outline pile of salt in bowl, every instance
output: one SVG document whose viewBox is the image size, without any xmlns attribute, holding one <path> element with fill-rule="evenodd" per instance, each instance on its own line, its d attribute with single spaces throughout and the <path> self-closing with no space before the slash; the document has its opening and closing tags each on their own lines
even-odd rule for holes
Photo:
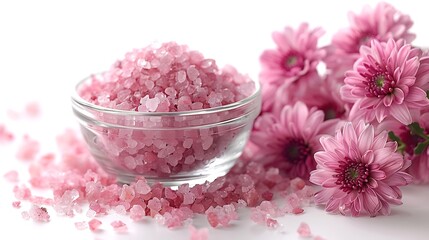
<svg viewBox="0 0 429 240">
<path fill-rule="evenodd" d="M 77 90 L 80 97 L 89 102 L 102 107 L 112 109 L 145 113 L 151 113 L 186 112 L 219 107 L 237 102 L 255 93 L 256 89 L 255 84 L 248 76 L 240 74 L 233 66 L 226 66 L 220 70 L 213 59 L 206 59 L 200 52 L 191 50 L 185 45 L 181 45 L 170 41 L 159 46 L 151 45 L 141 49 L 136 49 L 126 54 L 123 59 L 113 64 L 110 70 L 98 75 L 94 75 Z M 105 133 L 100 142 L 101 147 L 118 168 L 135 175 L 154 176 L 167 176 L 185 171 L 191 171 L 205 166 L 216 157 L 221 155 L 227 147 L 239 135 L 241 130 L 235 127 L 224 126 L 223 128 L 204 128 L 193 130 L 184 128 L 180 131 L 161 132 L 156 130 L 116 129 L 106 128 L 99 131 Z M 216 123 L 227 117 L 228 112 L 221 112 L 217 114 L 207 114 L 206 119 L 195 119 L 204 122 Z M 146 125 L 151 124 L 162 129 L 171 119 L 165 122 L 162 118 L 159 122 L 143 121 L 139 122 Z M 191 123 L 190 117 L 182 117 L 182 120 L 174 119 L 176 125 L 182 124 L 180 127 Z"/>
<path fill-rule="evenodd" d="M 236 69 L 229 65 L 220 70 L 213 59 L 205 59 L 201 52 L 189 50 L 188 46 L 178 44 L 174 42 L 167 42 L 160 46 L 150 45 L 144 48 L 134 50 L 126 54 L 124 59 L 117 61 L 110 70 L 99 76 L 93 76 L 91 83 L 82 88 L 79 93 L 82 98 L 90 102 L 103 107 L 121 110 L 144 112 L 179 112 L 217 107 L 239 101 L 253 94 L 255 90 L 254 82 L 247 76 L 238 73 Z"/>
</svg>

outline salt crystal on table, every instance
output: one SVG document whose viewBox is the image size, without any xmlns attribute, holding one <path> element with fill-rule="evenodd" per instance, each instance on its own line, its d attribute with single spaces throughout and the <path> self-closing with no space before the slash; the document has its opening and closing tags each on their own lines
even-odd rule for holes
<svg viewBox="0 0 429 240">
<path fill-rule="evenodd" d="M 299 225 L 299 226 L 297 230 L 298 233 L 300 237 L 308 238 L 312 236 L 311 231 L 309 225 L 303 222 Z"/>
<path fill-rule="evenodd" d="M 34 221 L 41 222 L 49 222 L 50 218 L 50 217 L 46 208 L 44 207 L 40 207 L 36 205 L 32 205 L 31 209 L 29 211 L 30 219 L 31 217 Z"/>
<path fill-rule="evenodd" d="M 32 117 L 38 117 L 40 114 L 40 107 L 38 103 L 36 102 L 29 102 L 25 107 L 25 112 L 27 116 Z"/>
<path fill-rule="evenodd" d="M 5 143 L 10 142 L 14 140 L 14 134 L 7 130 L 6 126 L 2 124 L 0 124 L 0 143 Z"/>
<path fill-rule="evenodd" d="M 130 212 L 130 218 L 135 221 L 137 221 L 142 220 L 145 215 L 145 209 L 140 205 L 135 205 L 133 206 L 132 206 L 129 212 Z"/>
<path fill-rule="evenodd" d="M 16 170 L 12 170 L 4 174 L 4 178 L 10 182 L 18 182 L 19 180 L 19 175 L 17 171 Z"/>
<path fill-rule="evenodd" d="M 189 225 L 190 239 L 191 240 L 207 240 L 208 238 L 208 230 L 207 228 L 203 228 L 199 229 L 195 228 L 193 225 Z"/>
<path fill-rule="evenodd" d="M 91 231 L 97 231 L 101 225 L 103 223 L 97 219 L 93 219 L 89 221 L 88 224 L 89 227 Z"/>
<path fill-rule="evenodd" d="M 40 146 L 39 142 L 30 138 L 28 135 L 25 135 L 16 155 L 17 158 L 23 160 L 33 160 L 38 152 L 39 152 Z"/>
<path fill-rule="evenodd" d="M 79 230 L 83 230 L 87 228 L 88 228 L 88 224 L 84 221 L 80 221 L 82 222 L 75 222 L 74 224 L 76 229 Z"/>
<path fill-rule="evenodd" d="M 113 227 L 116 232 L 120 233 L 124 233 L 128 231 L 127 225 L 121 221 L 119 220 L 111 222 L 111 226 Z"/>
<path fill-rule="evenodd" d="M 12 205 L 14 208 L 18 208 L 17 209 L 21 207 L 21 201 L 14 201 L 13 203 L 12 201 Z"/>
</svg>

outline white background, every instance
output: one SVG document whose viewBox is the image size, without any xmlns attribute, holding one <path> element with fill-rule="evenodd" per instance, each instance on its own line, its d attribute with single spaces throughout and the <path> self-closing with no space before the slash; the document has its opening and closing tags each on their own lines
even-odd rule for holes
<svg viewBox="0 0 429 240">
<path fill-rule="evenodd" d="M 327 31 L 320 44 L 326 44 L 338 29 L 348 26 L 347 11 L 359 12 L 366 3 L 374 7 L 377 1 L 268 1 L 154 1 L 40 1 L 0 1 L 0 121 L 16 132 L 17 142 L 25 132 L 41 141 L 43 152 L 52 151 L 55 136 L 67 127 L 76 128 L 76 122 L 72 116 L 69 95 L 76 82 L 91 74 L 108 69 L 114 61 L 133 48 L 141 48 L 155 41 L 175 41 L 189 45 L 193 49 L 201 51 L 205 56 L 216 59 L 219 65 L 231 64 L 256 80 L 260 69 L 258 59 L 263 50 L 274 47 L 271 37 L 271 31 L 280 30 L 287 25 L 295 26 L 304 21 L 309 22 L 311 27 L 321 26 Z M 220 229 L 210 229 L 210 239 L 299 239 L 296 230 L 302 220 L 309 224 L 314 234 L 330 240 L 357 239 L 427 239 L 429 235 L 429 186 L 411 186 L 404 188 L 404 205 L 393 209 L 392 216 L 371 218 L 350 218 L 327 214 L 319 208 L 306 208 L 306 213 L 299 216 L 287 216 L 279 220 L 283 226 L 280 230 L 273 231 L 254 224 L 249 220 L 247 211 L 241 212 L 241 219 L 228 228 Z M 189 239 L 188 229 L 168 230 L 147 219 L 142 223 L 133 223 L 125 216 L 112 216 L 103 220 L 102 233 L 94 234 L 89 231 L 79 231 L 74 228 L 73 222 L 86 219 L 81 215 L 74 219 L 53 216 L 49 224 L 41 224 L 22 220 L 20 211 L 10 207 L 13 200 L 12 185 L 0 178 L 0 239 L 178 239 Z M 400 0 L 390 2 L 404 13 L 410 14 L 415 23 L 413 30 L 417 34 L 416 45 L 428 46 L 429 38 L 427 9 L 420 4 Z M 16 145 L 0 145 L 0 174 L 18 168 L 21 175 L 25 177 L 26 165 L 14 159 Z M 20 112 L 25 103 L 34 100 L 41 102 L 42 116 L 39 120 L 23 119 L 12 122 L 6 113 L 9 108 Z M 109 225 L 110 221 L 119 217 L 129 224 L 129 234 L 116 234 Z M 197 217 L 193 222 L 198 227 L 208 227 L 205 217 Z"/>
</svg>

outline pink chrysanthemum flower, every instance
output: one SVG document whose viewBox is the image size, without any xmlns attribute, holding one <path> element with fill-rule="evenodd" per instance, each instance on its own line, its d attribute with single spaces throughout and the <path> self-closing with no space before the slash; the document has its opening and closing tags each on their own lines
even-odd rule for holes
<svg viewBox="0 0 429 240">
<path fill-rule="evenodd" d="M 315 163 L 313 154 L 320 149 L 319 139 L 322 133 L 333 133 L 335 126 L 333 121 L 324 121 L 324 116 L 323 112 L 314 108 L 308 109 L 306 105 L 301 102 L 297 102 L 294 106 L 286 105 L 278 115 L 267 113 L 260 116 L 256 122 L 251 136 L 251 140 L 260 150 L 254 158 L 268 165 L 277 167 L 286 172 L 292 178 L 297 176 L 308 180 L 310 171 L 315 170 Z"/>
<path fill-rule="evenodd" d="M 351 68 L 354 62 L 359 56 L 359 50 L 361 45 L 369 45 L 371 40 L 375 39 L 381 42 L 385 42 L 392 38 L 396 41 L 402 39 L 409 43 L 411 43 L 415 38 L 417 36 L 409 31 L 413 24 L 411 18 L 407 15 L 401 13 L 391 5 L 381 1 L 374 9 L 369 6 L 364 7 L 359 15 L 352 12 L 349 13 L 349 18 L 350 26 L 346 29 L 344 29 L 335 34 L 332 40 L 332 44 L 328 49 L 329 53 L 326 60 L 328 67 L 336 72 L 342 72 Z"/>
<path fill-rule="evenodd" d="M 411 160 L 411 166 L 406 171 L 412 175 L 415 183 L 423 184 L 424 183 L 429 183 L 429 149 L 427 146 L 421 149 L 421 153 L 416 153 L 415 150 L 418 145 L 428 141 L 429 135 L 429 109 L 425 109 L 422 111 L 412 111 L 413 121 L 422 129 L 421 133 L 417 134 L 411 130 L 410 126 L 405 126 L 394 119 L 387 119 L 385 120 L 377 126 L 377 130 L 381 131 L 382 130 L 390 131 L 394 134 L 395 138 L 399 138 L 399 143 L 398 151 L 402 153 L 404 157 Z M 398 139 L 391 139 L 397 141 Z M 413 129 L 416 126 L 412 126 Z"/>
<path fill-rule="evenodd" d="M 366 122 L 370 122 L 376 119 L 379 123 L 386 117 L 390 115 L 402 123 L 407 125 L 412 122 L 410 113 L 410 109 L 420 108 L 429 105 L 429 100 L 426 95 L 426 92 L 421 88 L 427 79 L 427 72 L 422 76 L 415 78 L 420 66 L 420 57 L 421 51 L 401 41 L 396 42 L 391 39 L 387 42 L 381 42 L 373 40 L 370 47 L 364 46 L 361 47 L 361 56 L 354 65 L 354 69 L 346 72 L 345 84 L 341 89 L 341 93 L 343 100 L 354 104 L 351 111 L 358 112 L 357 117 L 362 116 Z"/>
<path fill-rule="evenodd" d="M 260 59 L 262 67 L 260 77 L 262 84 L 267 83 L 275 83 L 278 85 L 284 83 L 291 83 L 310 72 L 315 70 L 320 60 L 324 57 L 325 51 L 317 46 L 318 40 L 324 32 L 321 28 L 310 29 L 307 23 L 302 23 L 296 31 L 290 27 L 286 27 L 283 32 L 274 32 L 272 36 L 274 41 L 277 45 L 277 49 L 267 50 L 263 52 Z"/>
<path fill-rule="evenodd" d="M 324 188 L 315 194 L 315 203 L 325 205 L 326 211 L 354 216 L 367 215 L 373 216 L 390 214 L 390 204 L 401 205 L 401 192 L 398 186 L 404 186 L 412 182 L 412 177 L 403 171 L 408 165 L 407 161 L 403 159 L 402 155 L 396 152 L 396 142 L 387 141 L 388 134 L 384 131 L 378 134 L 374 134 L 374 127 L 362 121 L 355 125 L 350 122 L 345 124 L 334 136 L 322 137 L 320 141 L 323 147 L 323 151 L 315 153 L 315 159 L 317 163 L 317 170 L 311 172 L 310 181 Z"/>
<path fill-rule="evenodd" d="M 365 6 L 360 14 L 356 14 L 352 12 L 349 13 L 349 17 L 350 27 L 339 32 L 334 36 L 332 41 L 334 46 L 341 50 L 343 52 L 347 54 L 359 53 L 359 49 L 361 45 L 368 45 L 373 38 L 381 42 L 386 42 L 390 39 L 399 40 L 401 39 L 410 44 L 415 38 L 417 36 L 409 31 L 413 24 L 413 22 L 409 16 L 401 13 L 391 5 L 385 2 L 379 2 L 374 10 L 369 6 Z"/>
</svg>

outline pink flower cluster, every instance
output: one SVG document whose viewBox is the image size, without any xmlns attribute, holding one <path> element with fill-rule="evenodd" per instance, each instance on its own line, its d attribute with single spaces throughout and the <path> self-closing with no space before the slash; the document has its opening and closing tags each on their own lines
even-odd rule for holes
<svg viewBox="0 0 429 240">
<path fill-rule="evenodd" d="M 412 183 L 429 183 L 429 118 L 429 53 L 411 44 L 416 35 L 409 31 L 413 23 L 409 16 L 402 13 L 389 4 L 381 2 L 375 8 L 365 7 L 360 14 L 350 13 L 350 27 L 337 32 L 328 46 L 318 46 L 318 41 L 324 31 L 320 28 L 311 29 L 305 22 L 296 29 L 288 27 L 272 36 L 278 48 L 264 51 L 260 59 L 262 66 L 260 81 L 262 85 L 263 111 L 256 120 L 249 145 L 255 156 L 254 160 L 262 163 L 266 166 L 276 166 L 289 176 L 302 178 L 322 187 L 315 195 L 315 202 L 326 207 L 326 211 L 356 216 L 363 215 L 373 216 L 390 214 L 390 205 L 400 205 L 402 195 L 399 187 Z"/>
</svg>

